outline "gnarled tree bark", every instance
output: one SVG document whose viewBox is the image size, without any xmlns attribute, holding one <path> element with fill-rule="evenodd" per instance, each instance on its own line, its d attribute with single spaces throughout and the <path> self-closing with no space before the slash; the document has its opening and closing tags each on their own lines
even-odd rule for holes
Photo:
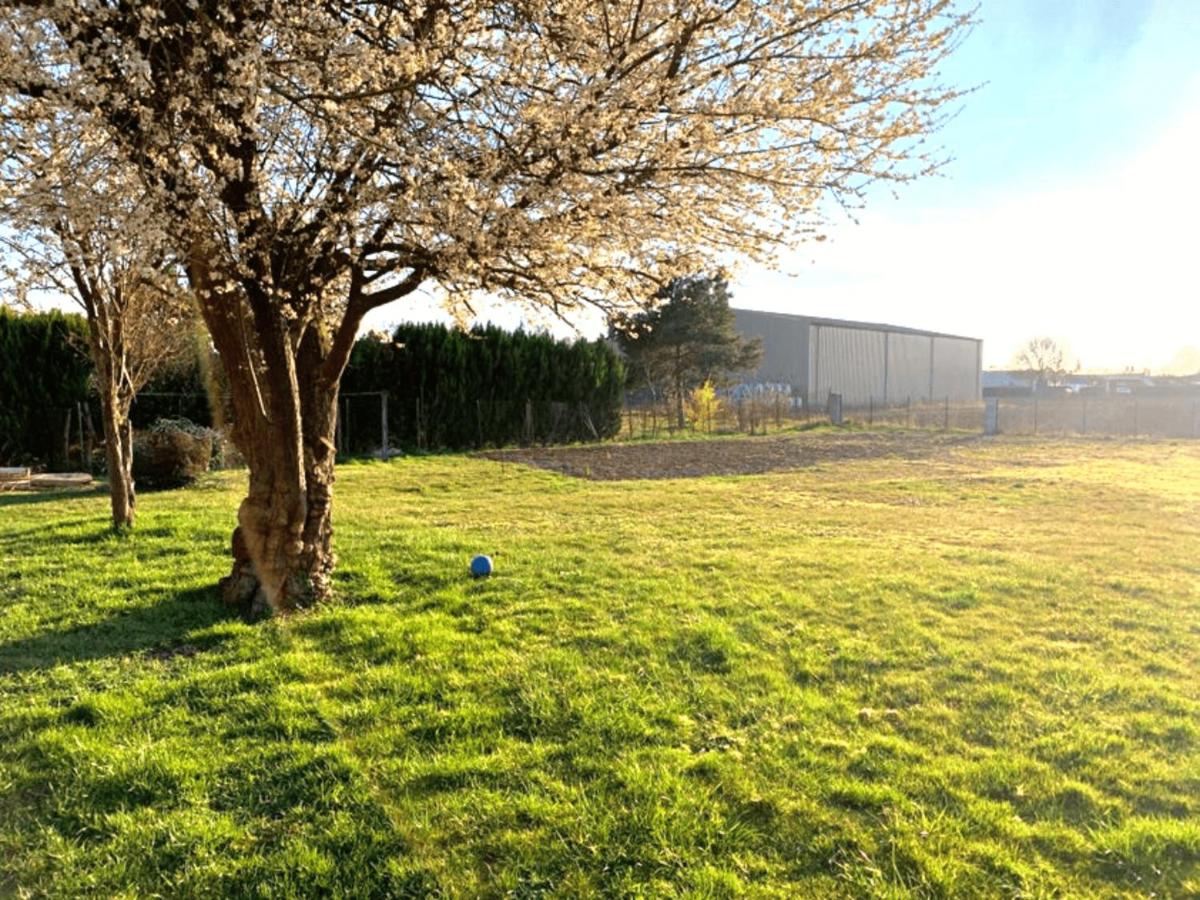
<svg viewBox="0 0 1200 900">
<path fill-rule="evenodd" d="M 189 262 L 189 274 L 206 323 L 229 379 L 234 416 L 233 438 L 248 464 L 248 491 L 238 510 L 238 523 L 232 538 L 233 568 L 220 584 L 224 601 L 254 616 L 271 611 L 285 614 L 317 603 L 331 596 L 334 565 L 332 507 L 336 449 L 334 444 L 339 384 L 363 317 L 369 309 L 414 291 L 424 276 L 419 269 L 386 290 L 365 294 L 358 274 L 352 276 L 346 308 L 332 336 L 315 325 L 294 329 L 254 283 L 217 278 L 210 266 L 211 255 L 195 250 Z"/>
</svg>

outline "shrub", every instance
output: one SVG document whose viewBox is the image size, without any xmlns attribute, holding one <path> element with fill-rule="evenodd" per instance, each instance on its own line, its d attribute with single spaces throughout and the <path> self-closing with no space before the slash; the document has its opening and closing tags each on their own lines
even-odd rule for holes
<svg viewBox="0 0 1200 900">
<path fill-rule="evenodd" d="M 721 403 L 711 380 L 707 380 L 691 391 L 686 404 L 689 424 L 694 428 L 704 428 L 711 431 L 713 422 L 718 418 L 721 408 Z"/>
<path fill-rule="evenodd" d="M 18 314 L 0 308 L 0 464 L 67 464 L 64 447 L 75 435 L 65 435 L 68 413 L 87 398 L 91 367 L 87 354 L 87 331 L 83 317 L 53 311 L 33 314 Z"/>
<path fill-rule="evenodd" d="M 357 342 L 342 384 L 343 394 L 388 391 L 389 438 L 404 446 L 454 449 L 520 443 L 561 443 L 610 437 L 620 428 L 625 367 L 613 347 L 603 340 L 561 341 L 547 335 L 507 331 L 490 325 L 465 332 L 433 324 L 399 325 L 389 341 L 367 336 Z M 375 398 L 354 406 L 345 436 L 350 451 L 374 449 L 380 442 L 380 418 Z"/>
<path fill-rule="evenodd" d="M 55 467 L 78 464 L 74 451 L 68 448 L 78 440 L 78 420 L 73 420 L 68 433 L 67 420 L 83 402 L 90 408 L 93 423 L 98 421 L 99 401 L 91 384 L 93 365 L 89 357 L 87 324 L 83 316 L 58 312 L 18 313 L 0 307 L 0 463 Z M 210 349 L 200 345 L 197 352 L 160 373 L 140 391 L 129 414 L 135 429 L 146 428 L 160 418 L 185 416 L 192 422 L 229 421 L 228 392 L 221 365 L 216 365 Z M 103 470 L 103 453 L 98 451 L 91 470 Z M 210 410 L 210 403 L 221 403 L 221 410 Z"/>
<path fill-rule="evenodd" d="M 172 488 L 192 483 L 202 474 L 208 471 L 213 460 L 214 448 L 220 441 L 219 433 L 184 419 L 160 419 L 136 437 L 134 447 L 134 477 L 140 486 L 152 488 Z"/>
</svg>

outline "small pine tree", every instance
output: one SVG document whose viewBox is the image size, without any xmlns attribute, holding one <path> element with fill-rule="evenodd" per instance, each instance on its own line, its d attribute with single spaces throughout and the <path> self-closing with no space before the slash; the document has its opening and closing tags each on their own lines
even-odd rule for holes
<svg viewBox="0 0 1200 900">
<path fill-rule="evenodd" d="M 614 329 L 613 335 L 627 361 L 627 370 L 631 387 L 647 387 L 660 396 L 673 400 L 678 427 L 683 428 L 686 423 L 685 405 L 689 392 L 709 380 L 717 386 L 727 381 L 730 375 L 756 368 L 762 357 L 761 339 L 743 339 L 736 330 L 727 280 L 722 276 L 699 275 L 674 280 L 656 294 L 651 307 Z"/>
</svg>

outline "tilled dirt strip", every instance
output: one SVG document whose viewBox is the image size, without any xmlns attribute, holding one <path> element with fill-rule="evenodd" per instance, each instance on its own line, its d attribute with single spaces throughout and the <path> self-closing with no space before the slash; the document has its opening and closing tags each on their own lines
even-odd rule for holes
<svg viewBox="0 0 1200 900">
<path fill-rule="evenodd" d="M 649 443 L 611 444 L 554 448 L 530 448 L 481 452 L 478 456 L 498 461 L 525 464 L 573 476 L 601 480 L 661 479 L 724 475 L 755 474 L 803 467 L 831 461 L 889 457 L 919 459 L 941 454 L 952 447 L 979 442 L 979 437 L 918 432 L 824 433 Z"/>
</svg>

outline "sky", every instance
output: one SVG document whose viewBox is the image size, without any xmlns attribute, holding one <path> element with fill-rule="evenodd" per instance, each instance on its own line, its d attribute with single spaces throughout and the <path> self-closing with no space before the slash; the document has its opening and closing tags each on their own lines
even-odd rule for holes
<svg viewBox="0 0 1200 900">
<path fill-rule="evenodd" d="M 903 187 L 898 197 L 881 190 L 852 218 L 832 212 L 826 242 L 808 244 L 781 257 L 779 271 L 743 266 L 733 277 L 734 306 L 891 323 L 983 338 L 985 367 L 1008 366 L 1023 343 L 1043 334 L 1061 341 L 1084 370 L 1200 370 L 1200 249 L 1195 219 L 1200 204 L 1200 0 L 982 0 L 979 24 L 943 69 L 943 82 L 976 88 L 938 138 L 952 160 L 938 177 Z M 438 317 L 433 301 L 413 300 L 375 312 L 372 325 Z M 520 322 L 520 312 L 496 307 L 480 316 L 510 326 Z"/>
</svg>

